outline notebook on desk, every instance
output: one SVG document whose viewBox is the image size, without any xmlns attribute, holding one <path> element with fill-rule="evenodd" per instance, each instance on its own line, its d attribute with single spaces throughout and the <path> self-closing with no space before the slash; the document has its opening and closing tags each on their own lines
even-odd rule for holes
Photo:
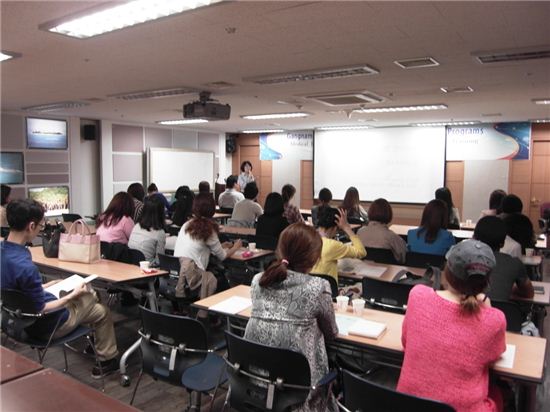
<svg viewBox="0 0 550 412">
<path fill-rule="evenodd" d="M 378 339 L 383 334 L 386 329 L 386 324 L 382 323 L 345 315 L 336 315 L 336 320 L 340 335 L 354 335 L 369 338 Z"/>
</svg>

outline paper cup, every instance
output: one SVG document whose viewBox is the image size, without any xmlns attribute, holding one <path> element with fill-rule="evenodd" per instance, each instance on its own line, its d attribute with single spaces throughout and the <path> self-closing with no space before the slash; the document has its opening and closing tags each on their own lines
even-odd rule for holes
<svg viewBox="0 0 550 412">
<path fill-rule="evenodd" d="M 346 312 L 349 301 L 349 297 L 347 296 L 338 296 L 336 297 L 337 305 L 337 310 L 340 312 Z"/>
<path fill-rule="evenodd" d="M 141 271 L 142 270 L 149 270 L 150 266 L 150 262 L 148 261 L 140 261 L 139 263 Z"/>
<path fill-rule="evenodd" d="M 248 245 L 249 250 L 251 251 L 255 251 L 256 249 L 256 243 L 252 242 L 249 242 Z"/>
<path fill-rule="evenodd" d="M 468 226 L 472 226 L 472 222 L 473 223 L 471 219 L 467 219 L 466 221 L 466 225 Z"/>
<path fill-rule="evenodd" d="M 525 251 L 525 255 L 528 257 L 532 257 L 534 254 L 534 249 L 532 248 L 526 248 Z"/>
<path fill-rule="evenodd" d="M 365 300 L 361 299 L 355 299 L 352 301 L 353 313 L 360 316 L 361 316 L 365 307 Z"/>
</svg>

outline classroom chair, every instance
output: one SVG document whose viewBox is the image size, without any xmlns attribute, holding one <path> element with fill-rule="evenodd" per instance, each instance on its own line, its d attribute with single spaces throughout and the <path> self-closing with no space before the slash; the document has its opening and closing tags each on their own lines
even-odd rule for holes
<svg viewBox="0 0 550 412">
<path fill-rule="evenodd" d="M 321 278 L 329 282 L 330 287 L 333 300 L 335 300 L 335 299 L 339 294 L 338 284 L 335 278 L 329 275 L 323 274 L 314 274 L 312 273 L 309 275 Z"/>
<path fill-rule="evenodd" d="M 80 219 L 82 219 L 81 215 L 72 213 L 64 213 L 63 212 L 62 217 L 63 222 L 74 222 Z"/>
<path fill-rule="evenodd" d="M 184 311 L 191 304 L 199 298 L 200 287 L 193 291 L 186 284 L 184 287 L 186 291 L 186 297 L 176 297 L 175 291 L 178 280 L 179 280 L 180 264 L 179 258 L 170 255 L 162 254 L 158 254 L 159 260 L 159 268 L 169 272 L 169 276 L 159 277 L 159 294 L 171 302 L 175 310 L 180 313 Z"/>
<path fill-rule="evenodd" d="M 219 209 L 219 213 L 228 214 L 232 214 L 233 212 L 233 208 L 228 208 L 220 207 Z"/>
<path fill-rule="evenodd" d="M 391 249 L 369 247 L 365 247 L 367 253 L 364 259 L 365 260 L 373 261 L 377 263 L 382 263 L 386 264 L 399 265 L 392 252 Z"/>
<path fill-rule="evenodd" d="M 5 289 L 0 289 L 0 296 L 1 322 L 1 329 L 8 337 L 17 342 L 27 345 L 36 350 L 38 358 L 40 364 L 42 364 L 47 352 L 52 347 L 59 346 L 63 349 L 64 363 L 64 367 L 63 372 L 68 372 L 68 364 L 66 352 L 66 347 L 72 348 L 68 344 L 81 338 L 85 338 L 93 351 L 95 360 L 100 369 L 101 367 L 93 341 L 93 331 L 91 328 L 81 325 L 70 333 L 62 337 L 58 338 L 53 337 L 58 328 L 59 324 L 57 324 L 49 337 L 39 338 L 29 335 L 25 329 L 49 315 L 46 315 L 36 311 L 35 304 L 29 297 L 19 290 Z M 102 378 L 102 390 L 104 390 L 104 378 Z"/>
<path fill-rule="evenodd" d="M 228 369 L 230 387 L 224 407 L 229 403 L 230 407 L 241 412 L 248 412 L 269 411 L 278 412 L 289 411 L 293 406 L 297 406 L 303 403 L 312 389 L 318 390 L 329 391 L 332 383 L 336 377 L 336 372 L 329 373 L 313 388 L 311 384 L 311 378 L 309 364 L 305 356 L 301 353 L 286 349 L 268 346 L 246 340 L 226 331 L 227 351 L 226 361 Z"/>
<path fill-rule="evenodd" d="M 364 379 L 346 370 L 343 370 L 343 403 L 338 402 L 340 407 L 343 411 L 350 412 L 360 411 L 379 412 L 388 412 L 386 411 L 399 412 L 418 411 L 427 412 L 453 412 L 456 410 L 449 405 L 438 401 L 414 396 L 398 392 L 389 388 Z"/>
<path fill-rule="evenodd" d="M 189 402 L 188 409 L 200 410 L 200 394 L 215 390 L 211 400 L 214 401 L 216 392 L 219 386 L 227 381 L 226 367 L 223 358 L 214 352 L 223 348 L 225 345 L 213 348 L 207 348 L 207 333 L 202 323 L 195 319 L 152 311 L 140 305 L 140 310 L 142 321 L 142 327 L 138 332 L 141 337 L 140 347 L 142 356 L 142 367 L 129 404 L 133 404 L 140 381 L 144 372 L 152 377 L 178 386 L 183 386 L 189 393 Z"/>
<path fill-rule="evenodd" d="M 437 255 L 429 254 L 414 252 L 406 252 L 406 259 L 405 266 L 423 268 L 427 268 L 433 266 L 443 269 L 446 261 L 444 255 Z"/>
<path fill-rule="evenodd" d="M 491 300 L 491 306 L 503 312 L 505 316 L 506 320 L 506 330 L 510 332 L 519 333 L 521 332 L 522 325 L 524 318 L 524 316 L 519 305 L 517 303 L 508 301 Z"/>
<path fill-rule="evenodd" d="M 401 313 L 405 313 L 407 306 L 408 298 L 410 291 L 414 285 L 390 282 L 364 276 L 362 280 L 362 296 L 368 305 L 374 308 Z"/>
</svg>

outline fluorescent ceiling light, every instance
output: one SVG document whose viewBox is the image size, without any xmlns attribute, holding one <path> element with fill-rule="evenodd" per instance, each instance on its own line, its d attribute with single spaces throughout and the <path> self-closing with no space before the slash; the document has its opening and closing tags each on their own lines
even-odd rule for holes
<svg viewBox="0 0 550 412">
<path fill-rule="evenodd" d="M 85 11 L 51 23 L 46 23 L 38 28 L 81 39 L 95 36 L 169 16 L 215 3 L 222 0 L 136 0 L 106 8 L 105 5 Z"/>
<path fill-rule="evenodd" d="M 282 129 L 264 129 L 262 130 L 243 130 L 242 133 L 247 134 L 251 134 L 270 133 L 280 133 L 285 131 Z"/>
<path fill-rule="evenodd" d="M 441 87 L 440 90 L 445 93 L 471 93 L 475 90 L 472 87 L 468 86 L 465 86 L 461 87 Z"/>
<path fill-rule="evenodd" d="M 209 120 L 201 119 L 189 119 L 187 120 L 173 120 L 157 121 L 156 123 L 164 125 L 181 125 L 194 124 L 207 123 L 208 121 Z"/>
<path fill-rule="evenodd" d="M 447 105 L 443 104 L 433 104 L 429 105 L 421 105 L 401 106 L 385 107 L 371 108 L 367 108 L 355 109 L 354 112 L 361 113 L 378 113 L 397 112 L 420 111 L 426 111 L 447 109 Z"/>
<path fill-rule="evenodd" d="M 196 93 L 198 90 L 190 87 L 180 86 L 180 87 L 143 91 L 116 94 L 114 95 L 110 95 L 107 97 L 114 98 L 124 100 L 134 100 L 153 99 L 169 97 L 178 96 L 192 93 Z"/>
<path fill-rule="evenodd" d="M 547 119 L 530 119 L 529 121 L 533 123 L 550 123 L 550 118 L 545 118 Z"/>
<path fill-rule="evenodd" d="M 64 102 L 60 102 L 33 106 L 23 107 L 22 110 L 40 112 L 46 112 L 62 110 L 67 109 L 73 109 L 82 107 L 90 105 L 90 103 L 75 101 L 66 101 Z"/>
<path fill-rule="evenodd" d="M 448 122 L 434 122 L 416 123 L 412 123 L 411 126 L 425 127 L 442 126 L 455 126 L 472 125 L 482 123 L 479 121 L 450 121 Z"/>
<path fill-rule="evenodd" d="M 365 64 L 356 65 L 344 67 L 319 69 L 299 72 L 277 74 L 244 78 L 243 81 L 255 83 L 263 85 L 274 84 L 288 83 L 300 81 L 316 80 L 342 78 L 352 77 L 365 75 L 378 74 L 378 70 Z"/>
<path fill-rule="evenodd" d="M 419 57 L 421 58 L 406 59 L 398 60 L 394 61 L 395 64 L 404 69 L 412 69 L 417 68 L 432 67 L 439 66 L 439 62 L 434 59 L 435 58 L 429 57 Z"/>
<path fill-rule="evenodd" d="M 20 55 L 22 54 L 13 52 L 5 51 L 1 51 L 0 54 L 0 62 L 8 60 L 14 58 L 22 56 Z"/>
<path fill-rule="evenodd" d="M 307 117 L 310 116 L 310 113 L 302 112 L 292 112 L 288 113 L 275 113 L 269 114 L 247 115 L 242 115 L 241 118 L 249 120 L 259 120 L 274 119 L 297 118 Z"/>
<path fill-rule="evenodd" d="M 536 104 L 543 105 L 549 105 L 550 103 L 550 97 L 548 98 L 544 98 L 532 99 L 532 102 Z"/>
<path fill-rule="evenodd" d="M 322 130 L 326 131 L 331 130 L 350 130 L 367 129 L 371 128 L 371 126 L 363 125 L 351 125 L 349 126 L 329 126 L 319 127 L 315 129 L 318 130 Z"/>
</svg>

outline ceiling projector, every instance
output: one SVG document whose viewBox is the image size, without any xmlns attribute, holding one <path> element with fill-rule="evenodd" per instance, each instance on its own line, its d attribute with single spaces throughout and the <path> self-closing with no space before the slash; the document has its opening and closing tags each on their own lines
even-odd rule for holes
<svg viewBox="0 0 550 412">
<path fill-rule="evenodd" d="M 202 119 L 210 121 L 227 120 L 230 118 L 231 107 L 227 104 L 222 104 L 217 101 L 210 98 L 210 92 L 202 91 L 199 95 L 199 100 L 183 105 L 183 117 L 186 119 Z"/>
</svg>

